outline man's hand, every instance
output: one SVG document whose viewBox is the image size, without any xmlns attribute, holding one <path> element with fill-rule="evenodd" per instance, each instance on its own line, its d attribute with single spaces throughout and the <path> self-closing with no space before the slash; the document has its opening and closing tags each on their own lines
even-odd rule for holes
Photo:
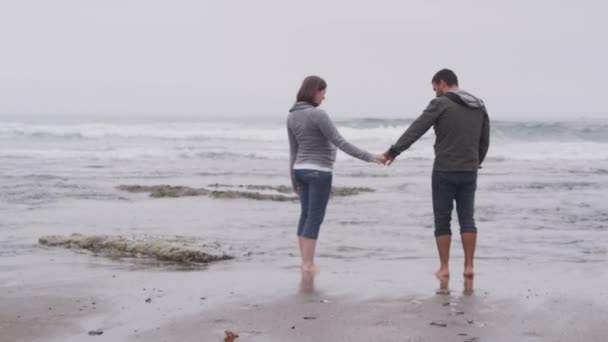
<svg viewBox="0 0 608 342">
<path fill-rule="evenodd" d="M 394 162 L 395 158 L 394 159 L 388 151 L 383 153 L 383 156 L 385 160 L 384 164 L 387 166 L 389 166 Z"/>
<path fill-rule="evenodd" d="M 299 197 L 299 190 L 297 186 L 293 186 L 292 188 L 295 194 Z"/>
</svg>

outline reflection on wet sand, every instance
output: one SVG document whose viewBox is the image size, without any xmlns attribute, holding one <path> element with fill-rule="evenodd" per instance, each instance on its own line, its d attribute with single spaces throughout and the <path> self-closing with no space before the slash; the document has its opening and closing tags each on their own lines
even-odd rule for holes
<svg viewBox="0 0 608 342">
<path fill-rule="evenodd" d="M 465 296 L 469 296 L 473 295 L 474 291 L 473 286 L 473 277 L 465 277 L 464 280 L 464 288 L 463 293 Z"/>
<path fill-rule="evenodd" d="M 436 291 L 436 295 L 450 295 L 451 291 L 449 287 L 449 277 L 444 277 L 436 276 L 439 282 L 439 287 Z M 474 292 L 473 277 L 464 277 L 463 291 L 463 295 L 467 296 L 471 296 Z"/>
<path fill-rule="evenodd" d="M 301 271 L 300 293 L 305 294 L 314 294 L 315 292 L 314 281 L 316 274 L 315 272 L 303 271 Z"/>
<path fill-rule="evenodd" d="M 436 294 L 439 295 L 448 295 L 450 294 L 449 283 L 449 277 L 440 276 L 436 276 L 436 277 L 439 281 L 439 289 L 436 290 Z"/>
</svg>

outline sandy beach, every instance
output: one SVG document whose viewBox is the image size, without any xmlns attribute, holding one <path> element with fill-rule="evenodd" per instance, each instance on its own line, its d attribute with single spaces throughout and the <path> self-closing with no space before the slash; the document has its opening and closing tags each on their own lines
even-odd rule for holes
<svg viewBox="0 0 608 342">
<path fill-rule="evenodd" d="M 539 341 L 603 341 L 607 335 L 608 301 L 606 262 L 602 255 L 566 258 L 547 255 L 516 255 L 509 257 L 491 252 L 490 237 L 482 240 L 474 279 L 466 283 L 461 273 L 462 256 L 458 235 L 454 236 L 451 280 L 444 285 L 433 276 L 436 265 L 432 235 L 415 239 L 404 237 L 392 242 L 390 237 L 350 236 L 350 240 L 329 229 L 320 245 L 319 262 L 322 271 L 317 275 L 303 277 L 298 268 L 297 247 L 289 229 L 275 231 L 283 237 L 261 240 L 263 230 L 239 236 L 227 223 L 223 229 L 213 230 L 213 238 L 230 244 L 235 259 L 202 266 L 185 267 L 138 258 L 117 259 L 82 251 L 30 244 L 5 250 L 0 266 L 1 271 L 0 318 L 1 341 L 222 341 L 225 329 L 238 333 L 241 341 Z M 51 222 L 88 222 L 87 209 L 98 213 L 97 223 L 101 226 L 113 221 L 116 225 L 145 215 L 154 216 L 159 231 L 152 229 L 147 233 L 157 237 L 170 220 L 161 210 L 169 210 L 179 217 L 184 226 L 198 227 L 197 216 L 219 210 L 238 212 L 241 226 L 279 204 L 286 212 L 275 217 L 279 222 L 297 213 L 297 206 L 290 203 L 252 202 L 248 200 L 221 201 L 205 198 L 141 199 L 130 204 L 98 203 L 92 209 L 88 203 L 70 203 L 73 214 L 51 215 L 59 209 L 39 210 L 41 217 Z M 335 200 L 335 205 L 345 211 L 348 204 L 370 201 L 366 196 Z M 344 218 L 331 213 L 328 227 L 339 227 Z M 221 226 L 225 218 L 210 215 L 206 225 Z M 52 229 L 56 233 L 69 233 L 68 229 Z M 154 220 L 137 219 L 147 226 Z M 92 331 L 100 331 L 102 335 L 90 336 Z M 357 219 L 355 207 L 350 218 Z"/>
<path fill-rule="evenodd" d="M 324 269 L 316 276 L 302 276 L 295 266 L 298 258 L 286 255 L 283 265 L 271 267 L 255 260 L 240 262 L 230 261 L 203 269 L 187 271 L 173 271 L 127 264 L 116 264 L 85 255 L 74 257 L 63 251 L 50 251 L 40 258 L 18 266 L 18 276 L 9 281 L 3 276 L 3 291 L 0 297 L 0 325 L 3 341 L 222 341 L 225 329 L 238 333 L 241 341 L 602 341 L 608 335 L 608 292 L 605 288 L 606 273 L 594 264 L 563 264 L 510 261 L 479 260 L 477 277 L 467 282 L 456 271 L 447 284 L 441 284 L 429 271 L 434 265 L 434 260 L 426 259 L 385 261 L 331 262 L 321 259 Z M 88 336 L 89 331 L 102 331 L 102 336 Z"/>
</svg>

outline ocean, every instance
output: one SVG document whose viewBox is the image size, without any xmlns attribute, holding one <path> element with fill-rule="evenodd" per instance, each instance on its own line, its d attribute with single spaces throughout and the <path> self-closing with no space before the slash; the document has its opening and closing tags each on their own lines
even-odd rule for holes
<svg viewBox="0 0 608 342">
<path fill-rule="evenodd" d="M 0 120 L 0 235 L 0 254 L 32 253 L 40 235 L 78 233 L 183 235 L 215 240 L 272 255 L 285 252 L 282 242 L 293 238 L 298 214 L 298 204 L 256 201 L 249 199 L 169 198 L 153 199 L 143 194 L 133 194 L 116 189 L 120 185 L 177 185 L 197 188 L 221 185 L 227 187 L 288 185 L 288 142 L 283 118 L 261 121 L 179 119 L 25 118 L 12 117 Z M 608 121 L 548 122 L 516 122 L 493 120 L 488 158 L 480 171 L 476 213 L 480 234 L 479 258 L 553 258 L 575 262 L 605 262 L 608 243 Z M 331 201 L 320 239 L 330 249 L 320 249 L 321 257 L 349 258 L 358 253 L 367 257 L 434 256 L 433 246 L 413 242 L 427 241 L 432 235 L 432 213 L 430 199 L 430 176 L 433 158 L 433 129 L 388 167 L 363 163 L 339 152 L 336 164 L 334 186 L 367 187 L 374 191 Z M 410 124 L 412 120 L 366 118 L 335 121 L 345 139 L 373 153 L 384 152 Z M 186 208 L 193 211 L 185 217 L 180 213 Z M 454 215 L 453 230 L 458 231 L 457 221 Z"/>
</svg>

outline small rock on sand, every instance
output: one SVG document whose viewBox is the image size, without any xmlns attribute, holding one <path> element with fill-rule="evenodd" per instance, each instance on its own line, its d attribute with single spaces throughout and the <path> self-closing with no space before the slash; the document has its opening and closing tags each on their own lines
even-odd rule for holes
<svg viewBox="0 0 608 342">
<path fill-rule="evenodd" d="M 442 327 L 447 327 L 447 323 L 439 322 L 431 322 L 430 324 L 431 326 Z"/>
<path fill-rule="evenodd" d="M 239 338 L 239 335 L 233 332 L 229 331 L 225 331 L 225 336 L 223 341 L 226 342 L 234 342 L 235 339 Z"/>
</svg>

